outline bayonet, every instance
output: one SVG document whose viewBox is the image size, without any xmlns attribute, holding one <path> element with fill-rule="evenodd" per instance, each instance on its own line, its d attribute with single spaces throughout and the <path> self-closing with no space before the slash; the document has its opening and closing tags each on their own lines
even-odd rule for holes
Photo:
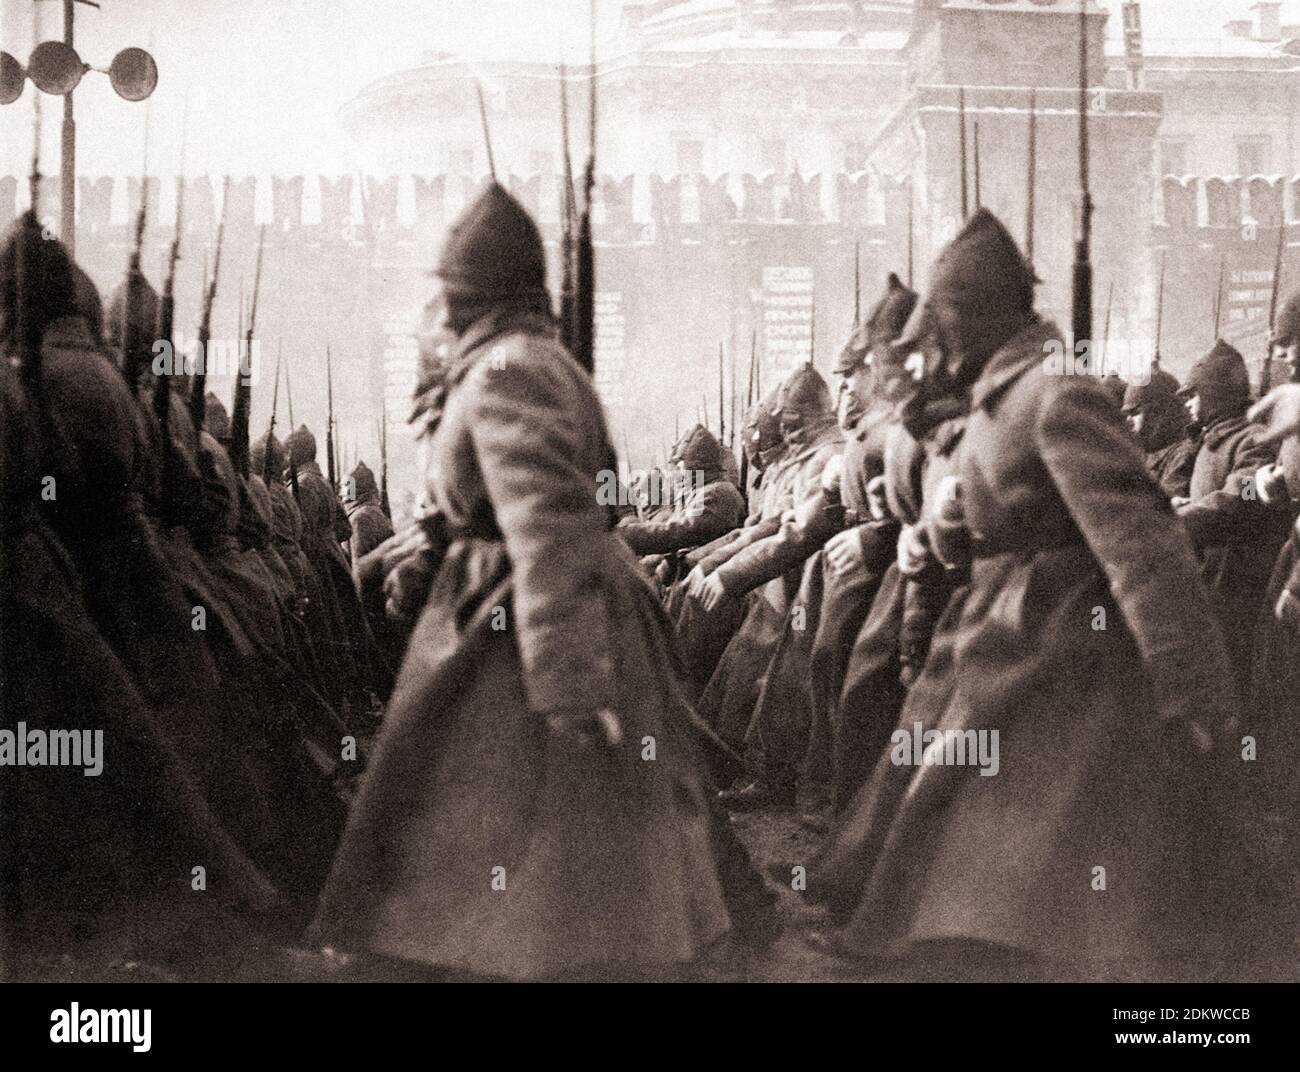
<svg viewBox="0 0 1300 1072">
<path fill-rule="evenodd" d="M 190 409 L 192 420 L 197 436 L 203 431 L 206 408 L 206 378 L 211 331 L 211 322 L 219 276 L 225 227 L 230 200 L 230 177 L 226 175 L 223 186 L 223 206 L 217 232 L 211 278 L 207 282 L 198 332 L 198 362 L 191 388 Z"/>
<path fill-rule="evenodd" d="M 278 397 L 282 364 L 282 339 L 277 343 L 277 355 L 271 413 L 266 439 L 261 477 L 269 489 L 272 473 L 271 465 L 273 450 L 272 446 L 278 412 Z"/>
<path fill-rule="evenodd" d="M 1166 251 L 1162 249 L 1158 281 L 1157 308 L 1157 318 L 1153 366 L 1158 367 L 1161 358 L 1163 327 L 1163 300 L 1166 265 Z"/>
<path fill-rule="evenodd" d="M 567 94 L 567 69 L 562 60 L 560 67 L 560 96 L 564 187 L 561 202 L 562 215 L 560 321 L 561 341 L 570 352 L 576 354 L 574 332 L 575 319 L 574 240 L 573 227 L 577 213 L 574 188 L 574 175 L 570 148 Z"/>
<path fill-rule="evenodd" d="M 595 266 L 592 216 L 595 182 L 597 143 L 596 38 L 596 0 L 592 0 L 590 11 L 589 153 L 584 176 L 584 202 L 580 220 L 577 247 L 577 270 L 575 312 L 575 346 L 573 355 L 589 374 L 594 374 L 595 352 Z"/>
<path fill-rule="evenodd" d="M 146 112 L 145 145 L 140 184 L 140 201 L 135 222 L 133 247 L 129 258 L 120 339 L 123 373 L 133 395 L 138 395 L 142 367 L 144 363 L 145 341 L 142 337 L 142 326 L 138 321 L 138 313 L 143 302 L 142 298 L 144 278 L 142 268 L 143 239 L 146 227 L 148 191 L 147 167 L 149 132 L 149 111 Z"/>
<path fill-rule="evenodd" d="M 381 419 L 379 444 L 381 469 L 380 478 L 381 507 L 385 515 L 391 520 L 392 513 L 389 496 L 388 479 L 387 433 L 388 425 L 386 403 L 386 397 L 381 397 Z"/>
<path fill-rule="evenodd" d="M 1092 306 L 1091 221 L 1093 209 L 1089 181 L 1088 108 L 1087 94 L 1088 72 L 1087 19 L 1087 0 L 1080 0 L 1079 22 L 1078 119 L 1078 157 L 1080 192 L 1078 228 L 1073 269 L 1072 306 L 1072 326 L 1074 351 L 1078 356 L 1081 346 L 1090 347 L 1092 342 Z"/>
<path fill-rule="evenodd" d="M 1035 218 L 1037 151 L 1036 89 L 1031 88 L 1029 98 L 1028 143 L 1027 158 L 1026 201 L 1026 256 L 1028 263 L 1032 265 L 1034 260 Z"/>
<path fill-rule="evenodd" d="M 497 182 L 498 180 L 488 119 L 485 100 L 481 81 L 476 79 L 475 85 L 478 105 L 490 174 L 493 182 Z"/>
<path fill-rule="evenodd" d="M 854 310 L 853 325 L 855 331 L 860 324 L 861 316 L 860 264 L 860 241 L 855 239 L 854 256 L 854 283 L 853 306 Z"/>
<path fill-rule="evenodd" d="M 966 118 L 965 99 L 965 87 L 961 85 L 958 90 L 960 181 L 960 198 L 961 216 L 963 221 L 968 217 Z"/>
<path fill-rule="evenodd" d="M 327 415 L 326 444 L 328 475 L 331 486 L 337 491 L 338 472 L 336 463 L 334 430 L 335 424 L 332 385 L 332 348 L 327 344 L 326 349 L 327 383 Z"/>
<path fill-rule="evenodd" d="M 1213 338 L 1216 343 L 1219 337 L 1221 319 L 1223 286 L 1226 266 L 1226 253 L 1221 254 L 1214 301 L 1214 317 Z"/>
<path fill-rule="evenodd" d="M 239 475 L 247 479 L 250 474 L 249 463 L 249 427 L 251 404 L 251 387 L 253 344 L 255 334 L 265 242 L 265 224 L 260 228 L 252 292 L 250 297 L 248 319 L 244 335 L 245 346 L 242 365 L 246 363 L 247 369 L 240 367 L 236 380 L 235 396 L 231 416 L 231 439 L 230 454 L 232 464 Z"/>
<path fill-rule="evenodd" d="M 1260 395 L 1266 395 L 1271 388 L 1271 374 L 1273 341 L 1281 277 L 1282 273 L 1285 247 L 1286 233 L 1285 215 L 1279 221 L 1279 230 L 1275 258 L 1268 321 L 1268 337 L 1266 343 L 1266 352 L 1261 376 Z"/>
</svg>

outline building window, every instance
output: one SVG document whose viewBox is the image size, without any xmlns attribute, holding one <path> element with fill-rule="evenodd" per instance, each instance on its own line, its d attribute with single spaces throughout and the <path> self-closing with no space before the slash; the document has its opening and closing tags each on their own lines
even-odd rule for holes
<svg viewBox="0 0 1300 1072">
<path fill-rule="evenodd" d="M 1270 139 L 1265 136 L 1238 138 L 1236 145 L 1237 150 L 1238 174 L 1244 176 L 1267 173 L 1271 165 Z"/>
<path fill-rule="evenodd" d="M 1160 174 L 1182 176 L 1188 174 L 1187 159 L 1187 142 L 1179 140 L 1164 140 L 1159 143 Z"/>
<path fill-rule="evenodd" d="M 762 143 L 762 167 L 765 172 L 773 172 L 779 175 L 786 175 L 786 143 L 782 140 L 767 140 Z"/>
<path fill-rule="evenodd" d="M 676 146 L 677 170 L 679 174 L 698 174 L 704 171 L 704 147 L 702 141 L 691 139 L 678 139 Z"/>
<path fill-rule="evenodd" d="M 844 166 L 845 171 L 852 174 L 865 170 L 867 158 L 867 152 L 865 144 L 857 141 L 846 142 Z"/>
</svg>

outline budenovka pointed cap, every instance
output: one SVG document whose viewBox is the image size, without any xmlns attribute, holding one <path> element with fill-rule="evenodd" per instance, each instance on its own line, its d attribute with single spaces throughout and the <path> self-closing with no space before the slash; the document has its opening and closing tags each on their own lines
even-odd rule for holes
<svg viewBox="0 0 1300 1072">
<path fill-rule="evenodd" d="M 250 446 L 250 471 L 259 475 L 269 471 L 270 477 L 278 480 L 286 466 L 286 454 L 284 445 L 278 438 L 268 431 Z"/>
<path fill-rule="evenodd" d="M 459 297 L 491 301 L 515 298 L 546 297 L 544 248 L 537 225 L 519 201 L 496 182 L 492 182 L 483 193 L 465 209 L 451 228 L 444 245 L 435 275 L 442 279 L 448 292 Z"/>
<path fill-rule="evenodd" d="M 317 453 L 317 444 L 315 438 L 305 424 L 302 424 L 287 437 L 285 445 L 289 456 L 290 464 L 295 468 L 315 460 Z"/>
<path fill-rule="evenodd" d="M 896 274 L 891 272 L 888 277 L 885 292 L 867 318 L 856 330 L 836 361 L 833 371 L 838 374 L 847 374 L 864 361 L 874 347 L 892 343 L 898 339 L 918 302 L 918 294 L 906 286 Z"/>
<path fill-rule="evenodd" d="M 1152 368 L 1149 379 L 1144 383 L 1129 383 L 1125 389 L 1122 405 L 1124 412 L 1160 408 L 1171 403 L 1177 403 L 1180 387 L 1179 381 L 1171 374 L 1157 366 Z"/>
<path fill-rule="evenodd" d="M 1286 300 L 1278 314 L 1274 327 L 1272 343 L 1284 347 L 1300 342 L 1300 291 L 1296 291 Z"/>
<path fill-rule="evenodd" d="M 215 393 L 210 391 L 205 394 L 204 429 L 217 440 L 223 440 L 228 439 L 231 433 L 229 415 L 227 409 Z"/>
<path fill-rule="evenodd" d="M 833 405 L 830 390 L 825 380 L 812 365 L 803 365 L 792 372 L 780 389 L 779 408 L 782 412 L 792 412 L 810 416 L 824 416 L 832 411 Z"/>
<path fill-rule="evenodd" d="M 361 500 L 372 495 L 378 495 L 378 485 L 374 474 L 364 461 L 359 461 L 352 470 L 350 477 L 352 481 L 355 498 Z"/>
<path fill-rule="evenodd" d="M 714 434 L 702 425 L 696 424 L 685 433 L 673 447 L 670 456 L 670 460 L 681 464 L 685 469 L 693 471 L 712 472 L 719 471 L 722 467 L 722 448 Z"/>
<path fill-rule="evenodd" d="M 942 338 L 946 359 L 959 382 L 972 382 L 986 361 L 1032 319 L 1036 276 L 1007 229 L 993 213 L 982 207 L 967 220 L 964 226 L 940 254 L 934 266 L 926 305 Z"/>
<path fill-rule="evenodd" d="M 1228 413 L 1234 413 L 1244 407 L 1251 397 L 1251 388 L 1248 371 L 1243 356 L 1226 341 L 1219 339 L 1212 348 L 1195 363 L 1189 373 L 1186 383 L 1179 393 L 1183 397 L 1201 395 L 1202 420 Z"/>
<path fill-rule="evenodd" d="M 153 342 L 157 327 L 159 296 L 146 277 L 141 274 L 136 291 L 132 321 L 139 338 L 148 342 Z M 123 334 L 129 280 L 122 280 L 115 289 L 109 303 L 107 330 L 109 343 L 120 346 Z"/>
</svg>

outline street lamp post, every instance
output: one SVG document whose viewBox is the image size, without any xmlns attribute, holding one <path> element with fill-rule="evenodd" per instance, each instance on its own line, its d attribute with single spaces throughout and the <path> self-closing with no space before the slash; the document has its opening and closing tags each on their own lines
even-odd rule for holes
<svg viewBox="0 0 1300 1072">
<path fill-rule="evenodd" d="M 21 94 L 25 80 L 31 79 L 37 91 L 64 97 L 61 135 L 61 216 L 60 237 L 70 253 L 75 253 L 76 177 L 76 129 L 72 94 L 86 71 L 93 70 L 108 74 L 114 90 L 122 99 L 139 102 L 151 95 L 157 83 L 158 71 L 152 56 L 142 49 L 131 47 L 117 52 L 109 68 L 97 68 L 83 62 L 74 48 L 75 3 L 82 3 L 98 9 L 98 0 L 61 0 L 63 12 L 63 41 L 48 41 L 35 45 L 26 69 L 8 52 L 0 52 L 0 104 L 12 104 Z"/>
<path fill-rule="evenodd" d="M 74 116 L 73 90 L 64 95 L 61 141 L 61 238 L 70 256 L 75 256 L 76 210 L 76 128 Z M 74 48 L 74 0 L 63 0 L 63 43 L 70 49 Z"/>
</svg>

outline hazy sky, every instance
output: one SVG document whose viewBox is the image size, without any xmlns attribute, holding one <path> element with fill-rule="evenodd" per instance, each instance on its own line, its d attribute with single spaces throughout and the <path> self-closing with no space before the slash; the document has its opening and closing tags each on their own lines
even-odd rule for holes
<svg viewBox="0 0 1300 1072">
<path fill-rule="evenodd" d="M 97 174 L 138 173 L 143 152 L 146 113 L 149 109 L 151 171 L 171 172 L 177 166 L 187 94 L 190 104 L 189 171 L 264 173 L 355 171 L 356 161 L 337 123 L 338 108 L 370 80 L 414 64 L 425 50 L 554 57 L 566 37 L 584 54 L 587 31 L 587 0 L 248 0 L 103 0 L 100 11 L 78 4 L 76 46 L 84 61 L 105 68 L 117 50 L 134 44 L 151 49 L 159 64 L 161 80 L 149 106 L 117 99 L 104 75 L 88 72 L 77 91 L 79 172 Z M 32 133 L 31 84 L 17 103 L 0 109 L 0 172 L 25 172 Z M 0 42 L 24 64 L 31 50 L 33 0 L 0 0 Z M 56 161 L 61 100 L 43 96 L 46 161 Z M 61 3 L 41 1 L 42 40 L 61 36 Z M 603 0 L 602 32 L 617 25 L 618 0 Z"/>
<path fill-rule="evenodd" d="M 369 80 L 411 65 L 427 50 L 449 50 L 476 56 L 524 56 L 552 60 L 564 42 L 585 55 L 589 0 L 103 0 L 100 9 L 77 5 L 77 48 L 86 62 L 106 67 L 115 51 L 132 44 L 152 49 L 162 76 L 151 105 L 126 103 L 114 95 L 105 76 L 88 72 L 77 92 L 79 171 L 83 174 L 137 174 L 143 154 L 146 110 L 149 114 L 151 172 L 168 174 L 179 165 L 182 120 L 188 95 L 191 115 L 187 171 L 254 174 L 351 173 L 360 163 L 337 125 L 338 108 Z M 1217 37 L 1227 17 L 1249 17 L 1250 0 L 1144 0 L 1146 34 Z M 61 4 L 55 0 L 0 0 L 0 43 L 24 62 L 31 49 L 33 7 L 41 11 L 43 39 L 61 36 Z M 18 103 L 0 109 L 0 173 L 24 174 L 30 150 L 33 90 L 30 85 Z M 56 170 L 60 101 L 55 97 L 43 97 L 46 171 Z M 602 37 L 615 33 L 622 0 L 600 0 Z M 1287 0 L 1283 20 L 1300 22 L 1300 0 Z M 1120 0 L 1104 0 L 1115 11 Z"/>
</svg>

